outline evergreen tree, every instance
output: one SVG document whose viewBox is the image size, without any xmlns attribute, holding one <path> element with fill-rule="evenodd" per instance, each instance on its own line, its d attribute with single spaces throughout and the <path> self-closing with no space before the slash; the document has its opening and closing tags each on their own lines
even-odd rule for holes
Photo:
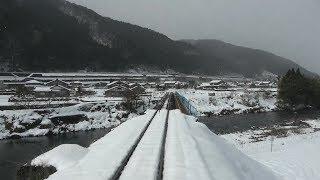
<svg viewBox="0 0 320 180">
<path fill-rule="evenodd" d="M 306 78 L 300 71 L 299 69 L 295 70 L 294 69 L 290 69 L 281 79 L 278 85 L 278 107 L 281 109 L 296 109 L 298 105 L 299 106 L 303 106 L 305 107 L 309 106 L 316 107 L 320 107 L 320 84 L 319 80 Z"/>
</svg>

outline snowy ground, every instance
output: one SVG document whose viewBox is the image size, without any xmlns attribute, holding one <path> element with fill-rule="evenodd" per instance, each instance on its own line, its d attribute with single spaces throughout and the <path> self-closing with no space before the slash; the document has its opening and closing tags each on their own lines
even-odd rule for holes
<svg viewBox="0 0 320 180">
<path fill-rule="evenodd" d="M 56 134 L 60 133 L 101 128 L 107 128 L 119 125 L 123 121 L 131 117 L 136 115 L 125 110 L 123 108 L 118 102 L 106 102 L 102 103 L 82 103 L 74 106 L 50 109 L 38 110 L 12 110 L 0 111 L 0 139 L 11 137 L 39 136 L 51 133 Z M 73 117 L 71 116 L 81 117 L 74 120 L 68 120 L 71 118 L 65 118 L 60 124 L 58 120 L 64 117 Z M 54 119 L 58 119 L 55 122 Z"/>
<path fill-rule="evenodd" d="M 288 131 L 280 136 L 275 135 L 273 139 L 271 136 L 265 136 L 266 132 L 271 130 L 250 131 L 239 133 L 222 135 L 228 142 L 232 144 L 244 153 L 273 170 L 285 180 L 320 180 L 320 168 L 319 164 L 320 160 L 319 152 L 320 144 L 320 134 L 319 130 L 320 126 L 320 120 L 310 120 L 305 122 L 311 126 L 301 128 L 298 130 L 294 127 L 287 127 Z M 257 137 L 259 138 L 257 142 Z"/>
<path fill-rule="evenodd" d="M 186 97 L 202 115 L 215 115 L 222 114 L 220 115 L 236 113 L 237 114 L 249 112 L 266 112 L 274 110 L 277 107 L 275 106 L 276 100 L 276 89 L 265 89 L 265 92 L 262 92 L 258 89 L 239 89 L 236 91 L 214 91 L 200 90 L 188 89 L 186 90 L 177 90 L 181 95 Z"/>
<path fill-rule="evenodd" d="M 8 110 L 0 111 L 0 140 L 5 138 L 16 137 L 39 136 L 46 135 L 50 133 L 54 134 L 84 130 L 88 130 L 100 128 L 108 128 L 116 126 L 127 119 L 142 113 L 147 109 L 151 109 L 165 93 L 164 91 L 160 92 L 156 91 L 153 89 L 148 89 L 149 95 L 142 96 L 135 113 L 127 111 L 121 104 L 125 100 L 122 98 L 104 97 L 104 89 L 95 89 L 96 93 L 94 95 L 78 98 L 78 101 L 71 100 L 79 104 L 67 107 L 40 109 Z M 68 116 L 79 116 L 81 120 L 77 121 L 68 122 L 61 124 L 53 121 L 52 118 L 60 119 L 58 118 Z M 13 106 L 19 104 L 8 102 L 9 96 L 0 96 L 0 105 Z M 48 104 L 48 102 L 27 102 L 29 103 L 39 105 L 44 104 Z M 70 101 L 63 101 L 59 102 L 51 102 L 51 104 L 58 103 L 66 103 Z"/>
<path fill-rule="evenodd" d="M 134 118 L 127 121 L 122 124 L 109 133 L 104 137 L 92 144 L 86 151 L 76 145 L 66 145 L 61 148 L 60 146 L 38 157 L 32 161 L 31 165 L 51 165 L 57 168 L 58 171 L 49 177 L 48 179 L 62 180 L 67 179 L 87 180 L 92 179 L 98 180 L 101 179 L 107 179 L 111 177 L 115 170 L 121 163 L 122 160 L 128 152 L 136 140 L 154 112 L 153 110 L 149 110 L 145 115 Z M 70 166 L 65 166 L 64 161 L 57 161 L 57 159 L 62 159 L 69 158 L 67 153 L 65 152 L 65 148 L 70 148 L 75 149 L 79 156 L 69 161 Z M 85 152 L 87 153 L 80 153 Z"/>
<path fill-rule="evenodd" d="M 167 180 L 176 179 L 192 180 L 196 179 L 207 180 L 217 179 L 230 180 L 275 180 L 279 178 L 272 171 L 261 164 L 253 160 L 235 148 L 231 146 L 218 136 L 214 134 L 205 126 L 201 123 L 196 122 L 196 118 L 182 114 L 179 110 L 170 111 L 167 137 L 165 153 L 163 179 Z M 127 121 L 93 144 L 88 148 L 83 148 L 76 145 L 62 145 L 34 159 L 31 164 L 37 166 L 54 166 L 58 171 L 48 178 L 52 180 L 67 179 L 82 179 L 84 180 L 93 179 L 97 180 L 110 178 L 121 162 L 137 138 L 153 112 L 149 110 L 145 115 L 134 118 Z M 161 111 L 150 126 L 150 130 L 146 132 L 128 164 L 121 179 L 156 179 L 156 176 L 160 144 L 153 141 L 161 140 L 162 132 L 159 128 L 163 127 L 164 123 L 165 111 Z M 74 154 L 70 155 L 71 150 Z"/>
<path fill-rule="evenodd" d="M 11 102 L 9 102 L 9 97 L 10 99 L 11 95 L 0 95 L 0 106 L 6 106 L 15 104 Z"/>
</svg>

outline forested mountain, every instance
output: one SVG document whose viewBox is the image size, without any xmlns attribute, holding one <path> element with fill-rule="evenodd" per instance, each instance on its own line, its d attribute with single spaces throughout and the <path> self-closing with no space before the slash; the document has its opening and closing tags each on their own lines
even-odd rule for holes
<svg viewBox="0 0 320 180">
<path fill-rule="evenodd" d="M 154 31 L 134 25 L 113 20 L 99 15 L 93 11 L 81 6 L 73 4 L 64 0 L 0 0 L 0 62 L 10 64 L 10 70 L 21 69 L 25 71 L 75 71 L 79 70 L 104 71 L 120 71 L 139 66 L 161 70 L 170 69 L 186 73 L 217 74 L 237 73 L 249 76 L 260 73 L 265 70 L 278 74 L 283 74 L 290 68 L 298 68 L 299 66 L 288 60 L 262 51 L 234 46 L 217 41 L 174 41 L 164 35 Z M 247 67 L 254 64 L 255 68 Z M 303 72 L 308 72 L 301 68 Z"/>
</svg>

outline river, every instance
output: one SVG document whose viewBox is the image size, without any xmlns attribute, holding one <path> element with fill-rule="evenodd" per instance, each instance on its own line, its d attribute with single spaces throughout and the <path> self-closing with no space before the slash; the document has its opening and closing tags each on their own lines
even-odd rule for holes
<svg viewBox="0 0 320 180">
<path fill-rule="evenodd" d="M 236 132 L 240 131 L 255 130 L 260 128 L 273 126 L 276 125 L 280 125 L 284 123 L 292 122 L 297 120 L 301 120 L 301 121 L 320 118 L 320 111 L 316 110 L 304 110 L 306 111 L 301 111 L 297 113 L 281 111 L 282 112 L 272 112 L 260 113 L 250 114 L 230 115 L 220 116 L 204 117 L 200 117 L 198 121 L 204 123 L 212 131 L 217 134 L 227 134 Z"/>
<path fill-rule="evenodd" d="M 99 129 L 99 130 L 70 133 L 52 136 L 34 137 L 15 139 L 0 140 L 0 180 L 12 180 L 16 178 L 16 173 L 20 166 L 36 157 L 41 154 L 50 150 L 59 145 L 64 144 L 78 144 L 84 147 L 88 147 L 92 143 L 103 136 L 108 133 L 112 129 Z"/>
</svg>

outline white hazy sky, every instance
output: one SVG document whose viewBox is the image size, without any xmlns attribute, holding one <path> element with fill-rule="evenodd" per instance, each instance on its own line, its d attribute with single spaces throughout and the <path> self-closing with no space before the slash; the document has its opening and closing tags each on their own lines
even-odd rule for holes
<svg viewBox="0 0 320 180">
<path fill-rule="evenodd" d="M 312 71 L 320 73 L 320 0 L 68 0 L 89 8 L 104 16 L 149 28 L 162 33 L 173 39 L 218 39 L 238 45 L 265 50 L 290 59 Z"/>
</svg>

